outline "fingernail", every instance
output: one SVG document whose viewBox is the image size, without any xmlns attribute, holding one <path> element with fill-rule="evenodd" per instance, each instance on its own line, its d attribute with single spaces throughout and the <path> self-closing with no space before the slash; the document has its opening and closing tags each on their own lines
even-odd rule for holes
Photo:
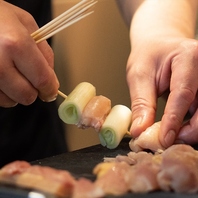
<svg viewBox="0 0 198 198">
<path fill-rule="evenodd" d="M 164 141 L 165 141 L 166 147 L 167 147 L 171 146 L 174 142 L 175 140 L 176 134 L 174 130 L 170 130 L 166 135 Z"/>
<path fill-rule="evenodd" d="M 48 100 L 46 101 L 48 102 L 52 102 L 56 100 L 57 96 L 52 98 Z"/>
<path fill-rule="evenodd" d="M 45 100 L 42 99 L 43 102 L 52 102 L 56 100 L 57 96 L 56 94 L 55 96 Z"/>
<path fill-rule="evenodd" d="M 18 103 L 14 103 L 11 107 L 14 107 L 18 105 Z"/>
<path fill-rule="evenodd" d="M 6 108 L 10 108 L 14 107 L 18 105 L 18 103 L 14 103 L 12 104 L 11 104 L 3 106 L 2 107 Z"/>
</svg>

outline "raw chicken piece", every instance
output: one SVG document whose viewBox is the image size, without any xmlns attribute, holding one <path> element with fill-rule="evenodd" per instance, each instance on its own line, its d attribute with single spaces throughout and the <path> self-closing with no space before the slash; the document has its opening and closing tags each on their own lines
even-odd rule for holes
<svg viewBox="0 0 198 198">
<path fill-rule="evenodd" d="M 179 145 L 173 145 L 166 150 L 162 153 L 162 159 L 161 170 L 157 178 L 161 189 L 165 191 L 170 191 L 172 190 L 179 193 L 197 193 L 198 191 L 198 152 L 195 150 L 190 146 L 182 144 L 181 145 L 177 144 Z"/>
<path fill-rule="evenodd" d="M 129 188 L 129 184 L 128 186 L 129 180 L 129 176 L 128 172 L 131 167 L 127 163 L 123 162 L 109 162 L 105 163 L 101 163 L 96 166 L 93 171 L 96 176 L 97 174 L 97 178 L 95 182 L 95 185 L 103 189 L 105 193 L 105 194 L 118 195 L 122 195 L 128 192 Z"/>
<path fill-rule="evenodd" d="M 152 125 L 153 126 L 148 127 L 145 131 L 140 134 L 140 136 L 135 139 L 132 139 L 129 144 L 130 147 L 132 151 L 137 152 L 148 149 L 148 150 L 155 151 L 164 150 L 164 148 L 161 144 L 159 140 L 160 124 L 162 122 L 157 122 Z"/>
<path fill-rule="evenodd" d="M 155 155 L 145 152 L 142 151 L 137 153 L 133 152 L 129 152 L 127 156 L 127 157 L 135 162 L 135 164 L 131 166 L 131 169 L 127 172 L 129 180 L 128 181 L 129 191 L 136 193 L 145 193 L 157 190 L 159 189 L 159 186 L 157 180 L 157 174 L 159 173 L 160 169 L 161 160 L 161 156 L 157 154 Z M 127 159 L 120 156 L 115 157 L 120 161 L 124 160 L 125 161 Z"/>
<path fill-rule="evenodd" d="M 131 171 L 128 173 L 130 178 L 129 186 L 129 190 L 132 192 L 137 193 L 147 193 L 152 191 L 159 190 L 159 185 L 157 179 L 157 174 L 159 173 L 160 169 L 160 162 L 159 164 L 157 159 L 155 162 L 154 158 L 149 158 L 151 159 L 146 159 L 145 161 L 135 164 L 137 165 L 132 166 Z"/>
<path fill-rule="evenodd" d="M 31 166 L 28 162 L 24 161 L 16 161 L 12 163 L 10 163 L 1 168 L 0 173 L 0 178 L 5 177 L 3 176 L 7 177 L 10 177 L 21 173 L 25 171 Z"/>
<path fill-rule="evenodd" d="M 135 165 L 136 164 L 147 161 L 151 161 L 153 156 L 153 155 L 154 154 L 143 151 L 141 151 L 137 153 L 133 152 L 129 152 L 127 155 L 129 158 L 134 160 L 135 161 Z"/>
<path fill-rule="evenodd" d="M 141 151 L 137 153 L 130 151 L 132 152 L 130 152 L 126 155 L 117 155 L 116 157 L 112 158 L 105 157 L 104 160 L 104 162 L 123 162 L 123 161 L 130 165 L 134 165 L 142 161 L 145 161 L 148 157 L 148 159 L 153 157 L 153 154 L 143 151 Z"/>
<path fill-rule="evenodd" d="M 171 191 L 179 193 L 198 193 L 198 152 L 189 145 L 181 144 L 172 145 L 172 146 L 160 153 L 154 153 L 154 154 L 141 151 L 137 153 L 133 152 L 129 152 L 126 156 L 121 156 L 119 155 L 114 158 L 105 158 L 105 160 L 110 161 L 109 166 L 112 164 L 112 166 L 104 168 L 101 165 L 102 178 L 103 180 L 98 179 L 102 183 L 106 178 L 105 188 L 111 188 L 112 195 L 117 185 L 120 187 L 118 182 L 114 183 L 114 186 L 109 186 L 112 181 L 120 180 L 127 186 L 129 191 L 136 193 L 145 193 L 157 190 L 167 191 Z M 117 172 L 122 173 L 119 169 L 124 167 L 117 165 L 124 162 L 132 168 L 125 168 L 124 176 L 121 174 L 117 175 L 112 171 L 114 167 Z M 107 170 L 112 169 L 111 172 Z"/>
<path fill-rule="evenodd" d="M 0 171 L 0 182 L 5 182 L 16 185 L 20 187 L 31 188 L 49 193 L 59 197 L 86 198 L 97 198 L 104 197 L 107 195 L 116 195 L 121 196 L 128 192 L 137 193 L 148 193 L 156 190 L 169 191 L 180 193 L 198 193 L 198 152 L 189 145 L 181 144 L 176 144 L 163 151 L 162 153 L 150 153 L 143 151 L 137 153 L 131 151 L 126 156 L 119 155 L 114 158 L 105 158 L 105 160 L 111 162 L 104 162 L 97 165 L 94 169 L 94 174 L 97 175 L 97 179 L 93 182 L 85 178 L 81 178 L 78 180 L 74 179 L 68 171 L 58 170 L 49 167 L 45 167 L 36 165 L 32 166 L 27 162 L 23 161 L 16 161 L 5 166 Z"/>
<path fill-rule="evenodd" d="M 127 156 L 121 155 L 119 155 L 115 157 L 106 157 L 104 158 L 104 162 L 122 162 L 123 161 L 130 165 L 133 165 L 137 162 L 135 160 L 130 158 Z"/>
<path fill-rule="evenodd" d="M 16 186 L 38 190 L 58 196 L 63 197 L 65 197 L 71 194 L 76 181 L 75 180 L 68 171 L 54 169 L 49 167 L 39 166 L 31 166 L 28 162 L 22 161 L 15 161 L 3 167 L 0 171 L 0 181 L 3 182 L 10 184 L 16 185 Z"/>
<path fill-rule="evenodd" d="M 102 188 L 96 186 L 93 182 L 85 178 L 80 178 L 76 183 L 73 191 L 72 198 L 100 198 L 105 196 L 105 194 L 103 190 L 104 189 L 100 189 Z"/>
<path fill-rule="evenodd" d="M 129 155 L 122 158 L 121 156 L 116 157 L 114 162 L 105 162 L 100 164 L 95 167 L 94 172 L 97 176 L 96 185 L 101 187 L 105 192 L 107 194 L 117 195 L 121 195 L 129 191 L 136 193 L 145 193 L 160 189 L 157 180 L 157 175 L 160 170 L 161 159 L 160 155 L 155 155 L 144 152 L 141 152 L 141 155 L 137 155 L 139 154 L 130 152 L 130 158 Z M 129 165 L 127 158 L 136 161 L 135 165 Z"/>
<path fill-rule="evenodd" d="M 84 129 L 90 127 L 92 127 L 98 132 L 100 129 L 111 109 L 111 101 L 107 98 L 101 95 L 100 96 L 96 96 L 91 99 L 85 107 L 81 116 L 80 122 L 79 122 L 77 126 Z"/>
</svg>

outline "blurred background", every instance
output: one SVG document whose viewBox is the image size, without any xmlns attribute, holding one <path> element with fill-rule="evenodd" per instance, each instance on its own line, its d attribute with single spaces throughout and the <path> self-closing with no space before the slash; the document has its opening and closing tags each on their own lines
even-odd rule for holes
<svg viewBox="0 0 198 198">
<path fill-rule="evenodd" d="M 59 89 L 67 95 L 74 89 L 77 84 L 84 81 L 92 83 L 96 87 L 97 95 L 103 95 L 111 99 L 112 105 L 121 104 L 128 106 L 130 109 L 130 100 L 125 71 L 127 61 L 130 50 L 128 27 L 127 27 L 120 14 L 117 6 L 115 0 L 98 0 L 98 3 L 95 5 L 93 14 L 71 26 L 54 36 L 53 45 L 55 56 L 55 69 L 61 85 Z M 73 125 L 65 125 L 66 140 L 70 151 L 75 150 L 89 146 L 99 144 L 98 134 L 92 129 L 82 130 Z M 79 2 L 79 0 L 53 0 L 53 12 L 55 17 Z M 160 99 L 159 102 L 159 108 L 156 120 L 160 120 L 164 105 L 164 101 Z M 59 97 L 58 100 L 59 104 L 64 100 Z"/>
</svg>

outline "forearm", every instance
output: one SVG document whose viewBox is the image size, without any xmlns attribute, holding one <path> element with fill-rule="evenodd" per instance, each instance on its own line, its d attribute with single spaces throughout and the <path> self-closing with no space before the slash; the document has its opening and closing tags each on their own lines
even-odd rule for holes
<svg viewBox="0 0 198 198">
<path fill-rule="evenodd" d="M 117 3 L 122 15 L 126 22 L 128 26 L 130 26 L 131 20 L 133 16 L 133 15 L 138 8 L 144 0 L 116 0 Z"/>
<path fill-rule="evenodd" d="M 143 38 L 148 37 L 153 35 L 178 37 L 178 36 L 190 38 L 194 38 L 196 22 L 197 11 L 197 7 L 198 1 L 196 0 L 175 0 L 177 1 L 169 0 L 147 0 L 141 5 L 135 14 L 132 21 L 131 26 L 131 39 L 133 42 L 138 41 L 137 42 Z"/>
</svg>

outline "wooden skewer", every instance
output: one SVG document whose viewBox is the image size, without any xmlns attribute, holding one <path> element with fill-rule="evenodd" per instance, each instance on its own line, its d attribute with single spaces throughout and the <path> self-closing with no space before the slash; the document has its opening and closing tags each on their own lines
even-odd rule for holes
<svg viewBox="0 0 198 198">
<path fill-rule="evenodd" d="M 85 5 L 78 7 L 77 8 L 77 9 L 68 14 L 67 13 L 68 11 L 57 17 L 53 20 L 44 26 L 42 27 L 31 35 L 37 42 L 42 38 L 47 36 L 48 34 L 50 38 L 52 36 L 63 29 L 84 18 L 90 14 L 94 12 L 93 11 L 86 14 L 86 11 L 97 2 L 90 3 L 93 1 L 91 0 L 92 1 L 85 0 L 87 1 L 82 1 L 86 3 Z M 90 4 L 87 4 L 88 3 Z"/>
<path fill-rule="evenodd" d="M 66 99 L 67 97 L 67 95 L 62 92 L 59 90 L 58 89 L 58 94 L 64 98 Z"/>
<path fill-rule="evenodd" d="M 42 35 L 47 33 L 52 29 L 55 27 L 58 27 L 58 25 L 64 22 L 67 23 L 69 19 L 75 18 L 76 17 L 81 13 L 85 12 L 86 11 L 98 1 L 92 0 L 83 0 L 71 8 L 64 12 L 48 23 L 30 35 L 35 39 L 37 39 L 37 37 L 41 37 Z"/>
<path fill-rule="evenodd" d="M 128 131 L 127 130 L 126 135 L 131 137 L 131 133 Z"/>
<path fill-rule="evenodd" d="M 87 13 L 87 11 L 97 3 L 97 1 L 95 0 L 82 0 L 77 4 L 72 7 L 48 23 L 31 34 L 32 38 L 34 39 L 36 43 L 40 43 L 42 41 L 47 39 L 51 37 L 62 30 L 68 27 L 93 13 L 93 11 L 91 11 Z M 67 98 L 67 95 L 62 92 L 58 90 L 58 94 L 65 99 Z"/>
<path fill-rule="evenodd" d="M 70 26 L 78 21 L 79 21 L 89 15 L 93 13 L 93 12 L 94 11 L 90 12 L 79 17 L 74 19 L 73 20 L 68 22 L 69 23 L 64 24 L 56 29 L 55 29 L 52 31 L 43 35 L 42 37 L 38 37 L 35 41 L 36 43 L 40 43 L 42 41 L 47 39 L 51 37 L 62 30 Z"/>
</svg>

